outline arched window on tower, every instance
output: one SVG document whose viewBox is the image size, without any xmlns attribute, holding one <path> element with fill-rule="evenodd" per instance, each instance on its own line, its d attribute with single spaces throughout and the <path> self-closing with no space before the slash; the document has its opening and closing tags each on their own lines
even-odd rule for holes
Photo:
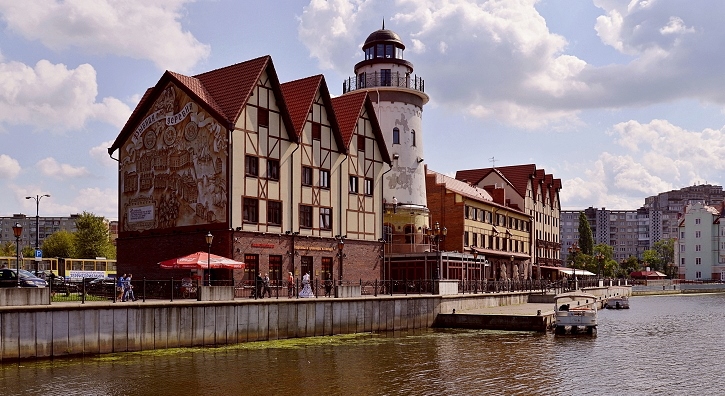
<svg viewBox="0 0 725 396">
<path fill-rule="evenodd" d="M 400 144 L 400 133 L 398 128 L 396 127 L 394 128 L 393 129 L 393 144 Z"/>
<path fill-rule="evenodd" d="M 416 145 L 416 134 L 415 130 L 411 130 L 412 146 L 415 147 Z"/>
</svg>

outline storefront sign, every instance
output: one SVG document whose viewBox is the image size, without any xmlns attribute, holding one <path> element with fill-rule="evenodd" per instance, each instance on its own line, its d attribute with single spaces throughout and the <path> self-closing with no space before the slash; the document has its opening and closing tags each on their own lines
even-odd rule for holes
<svg viewBox="0 0 725 396">
<path fill-rule="evenodd" d="M 335 249 L 331 247 L 324 247 L 306 246 L 295 246 L 295 250 L 299 250 L 318 251 L 334 251 Z"/>
<path fill-rule="evenodd" d="M 258 248 L 274 248 L 275 246 L 274 244 L 260 243 L 253 243 L 252 242 L 251 247 Z"/>
</svg>

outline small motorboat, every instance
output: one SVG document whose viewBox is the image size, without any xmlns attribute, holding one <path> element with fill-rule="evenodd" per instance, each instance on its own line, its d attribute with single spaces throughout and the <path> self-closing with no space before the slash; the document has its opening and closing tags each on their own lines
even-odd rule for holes
<svg viewBox="0 0 725 396">
<path fill-rule="evenodd" d="M 565 334 L 567 330 L 571 333 L 576 333 L 582 328 L 589 334 L 595 334 L 597 323 L 597 297 L 591 294 L 580 292 L 571 292 L 557 295 L 554 297 L 555 307 L 555 334 Z"/>
<path fill-rule="evenodd" d="M 614 296 L 608 298 L 604 304 L 605 308 L 610 309 L 628 309 L 630 308 L 629 304 L 629 300 L 627 296 Z"/>
</svg>

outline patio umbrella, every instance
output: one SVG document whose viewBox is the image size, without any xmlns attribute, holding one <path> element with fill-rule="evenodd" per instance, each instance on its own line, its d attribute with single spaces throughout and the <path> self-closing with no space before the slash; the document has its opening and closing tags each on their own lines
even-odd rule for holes
<svg viewBox="0 0 725 396">
<path fill-rule="evenodd" d="M 224 257 L 213 254 L 210 255 L 210 260 L 208 260 L 209 254 L 201 251 L 189 255 L 163 261 L 158 263 L 162 269 L 215 269 L 219 268 L 228 269 L 245 269 L 245 263 L 237 261 Z"/>
</svg>

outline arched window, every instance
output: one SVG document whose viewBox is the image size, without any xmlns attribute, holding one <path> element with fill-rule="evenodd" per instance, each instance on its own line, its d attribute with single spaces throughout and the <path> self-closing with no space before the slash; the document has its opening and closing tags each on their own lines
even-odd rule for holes
<svg viewBox="0 0 725 396">
<path fill-rule="evenodd" d="M 417 146 L 416 145 L 416 134 L 415 130 L 411 130 L 412 144 L 413 147 Z"/>
<path fill-rule="evenodd" d="M 393 129 L 393 144 L 400 144 L 400 132 L 398 128 L 396 127 L 394 128 Z"/>
</svg>

